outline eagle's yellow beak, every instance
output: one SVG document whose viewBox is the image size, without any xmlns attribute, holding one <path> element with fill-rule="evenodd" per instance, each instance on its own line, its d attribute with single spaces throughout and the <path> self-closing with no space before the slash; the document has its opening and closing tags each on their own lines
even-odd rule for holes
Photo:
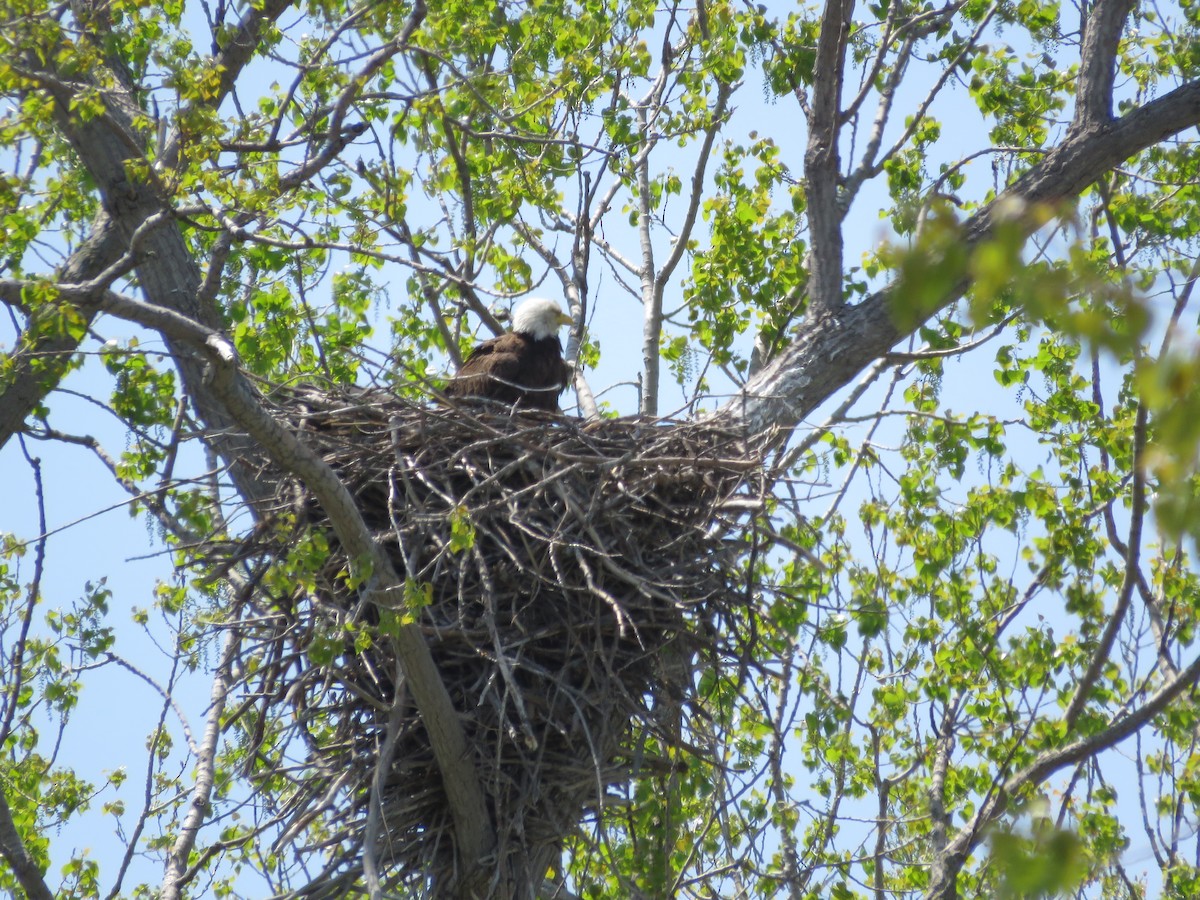
<svg viewBox="0 0 1200 900">
<path fill-rule="evenodd" d="M 557 324 L 560 326 L 573 324 L 574 320 L 572 316 L 566 312 L 560 312 L 558 316 L 558 320 Z"/>
</svg>

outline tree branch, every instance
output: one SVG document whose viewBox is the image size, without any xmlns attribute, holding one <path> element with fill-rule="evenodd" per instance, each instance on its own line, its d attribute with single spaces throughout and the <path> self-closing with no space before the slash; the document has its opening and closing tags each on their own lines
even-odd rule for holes
<svg viewBox="0 0 1200 900">
<path fill-rule="evenodd" d="M 1116 745 L 1136 732 L 1200 679 L 1200 655 L 1166 683 L 1140 707 L 1095 733 L 1066 745 L 1043 753 L 1029 765 L 1011 777 L 982 804 L 969 824 L 962 829 L 946 849 L 947 858 L 964 860 L 977 844 L 985 826 L 1003 813 L 1010 799 L 1030 787 L 1040 784 L 1060 770 Z M 954 895 L 952 882 L 932 883 L 925 896 L 929 900 Z"/>
<path fill-rule="evenodd" d="M 883 169 L 886 162 L 900 152 L 923 122 L 933 103 L 968 52 L 975 47 L 999 8 L 999 2 L 993 2 L 957 55 L 946 63 L 942 72 L 914 113 L 908 116 L 905 129 L 881 157 L 877 156 L 895 94 L 899 87 L 902 70 L 895 73 L 885 86 L 871 134 L 860 165 L 846 179 L 845 195 L 847 199 L 852 198 L 867 179 L 877 176 Z M 903 52 L 911 54 L 911 44 L 906 42 Z"/>
<path fill-rule="evenodd" d="M 808 118 L 809 134 L 805 158 L 805 181 L 810 234 L 809 311 L 814 317 L 842 306 L 843 257 L 842 214 L 838 198 L 841 179 L 838 143 L 841 122 L 840 103 L 846 49 L 855 0 L 826 0 L 816 52 L 813 92 Z"/>
<path fill-rule="evenodd" d="M 954 869 L 954 861 L 946 852 L 948 840 L 948 831 L 952 816 L 946 809 L 946 777 L 955 743 L 954 730 L 955 725 L 954 718 L 958 701 L 956 697 L 952 702 L 947 703 L 942 719 L 940 733 L 935 742 L 934 758 L 929 787 L 929 798 L 932 860 L 930 879 L 935 883 L 946 879 Z"/>
<path fill-rule="evenodd" d="M 6 364 L 9 368 L 0 397 L 0 447 L 4 446 L 13 435 L 22 429 L 27 418 L 64 376 L 86 330 L 91 323 L 91 316 L 85 316 L 82 328 L 74 332 L 78 337 L 61 328 L 42 329 L 39 324 L 41 317 L 33 316 L 27 324 L 19 348 L 10 355 Z M 58 280 L 70 282 L 86 281 L 96 276 L 120 256 L 125 243 L 110 217 L 103 213 L 96 219 L 89 236 L 71 255 L 57 273 Z M 9 300 L 10 305 L 20 306 L 20 296 Z"/>
<path fill-rule="evenodd" d="M 1090 9 L 1084 6 L 1086 18 L 1083 24 L 1083 40 L 1080 52 L 1080 69 L 1077 83 L 1076 108 L 1072 129 L 1087 129 L 1105 126 L 1112 121 L 1112 99 L 1116 66 L 1115 59 L 1124 24 L 1134 4 L 1134 0 L 1098 0 Z"/>
<path fill-rule="evenodd" d="M 241 646 L 241 631 L 235 627 L 228 630 L 221 658 L 213 678 L 208 716 L 200 745 L 196 752 L 196 780 L 192 789 L 191 800 L 178 835 L 168 856 L 160 896 L 164 900 L 177 900 L 183 896 L 182 891 L 189 858 L 194 848 L 199 830 L 208 815 L 217 762 L 219 738 L 222 730 L 222 719 L 230 687 L 233 681 L 232 668 Z"/>
<path fill-rule="evenodd" d="M 643 310 L 643 329 L 642 340 L 643 376 L 640 409 L 642 416 L 657 416 L 658 410 L 660 355 L 659 341 L 662 329 L 662 294 L 655 290 L 655 266 L 652 233 L 652 200 L 649 175 L 649 154 L 657 142 L 651 133 L 651 120 L 646 105 L 638 105 L 636 112 L 644 143 L 632 162 L 635 175 L 638 212 L 638 232 L 641 254 L 641 262 L 637 272 L 640 281 Z M 665 69 L 659 81 L 660 85 L 665 82 Z"/>
<path fill-rule="evenodd" d="M 854 378 L 867 365 L 921 325 L 921 321 L 909 321 L 902 329 L 891 317 L 890 306 L 898 285 L 894 282 L 854 306 L 837 309 L 811 319 L 788 347 L 749 381 L 743 390 L 714 414 L 715 421 L 744 426 L 751 434 L 766 434 L 774 429 L 790 430 L 823 401 Z M 1108 125 L 1089 129 L 1072 129 L 1062 142 L 990 204 L 968 219 L 962 226 L 962 243 L 972 250 L 992 235 L 1001 211 L 1021 211 L 1032 205 L 1055 205 L 1074 198 L 1110 170 L 1137 153 L 1186 128 L 1200 124 L 1200 82 L 1191 82 L 1151 101 Z M 965 270 L 929 309 L 922 322 L 961 296 L 971 282 Z M 1029 234 L 1036 226 L 1031 216 L 1021 222 Z"/>
<path fill-rule="evenodd" d="M 1144 457 L 1147 434 L 1148 413 L 1145 403 L 1139 403 L 1134 424 L 1131 505 L 1131 520 L 1128 538 L 1124 548 L 1125 571 L 1117 602 L 1085 671 L 1079 680 L 1064 717 L 1069 732 L 1085 708 L 1094 687 L 1109 659 L 1118 632 L 1126 617 L 1139 576 L 1139 557 L 1141 546 L 1141 536 L 1146 508 L 1145 462 Z"/>
<path fill-rule="evenodd" d="M 4 792 L 0 790 L 0 855 L 8 864 L 20 885 L 30 900 L 54 900 L 55 895 L 47 886 L 41 872 L 30 856 L 16 829 L 11 810 Z"/>
<path fill-rule="evenodd" d="M 18 831 L 5 793 L 0 783 L 0 855 L 6 862 L 30 900 L 53 900 L 54 895 L 45 883 L 42 873 L 30 855 Z M 4 686 L 9 696 L 5 701 L 0 728 L 0 746 L 9 745 L 10 730 L 24 682 L 23 669 L 26 644 L 34 607 L 38 597 L 44 562 L 45 540 L 39 540 L 35 561 L 35 574 L 28 592 L 29 599 L 21 616 L 19 633 L 14 653 L 12 681 Z M 44 536 L 46 528 L 44 499 L 39 463 L 26 455 L 33 465 L 38 496 L 39 525 Z"/>
</svg>

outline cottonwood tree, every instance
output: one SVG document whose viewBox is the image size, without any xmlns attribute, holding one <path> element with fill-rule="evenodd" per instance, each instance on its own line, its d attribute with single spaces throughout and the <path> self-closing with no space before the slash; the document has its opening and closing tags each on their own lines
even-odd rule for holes
<svg viewBox="0 0 1200 900">
<path fill-rule="evenodd" d="M 762 439 L 774 487 L 773 551 L 746 563 L 759 642 L 744 667 L 698 669 L 694 719 L 674 770 L 640 778 L 571 833 L 554 877 L 560 896 L 1107 896 L 1194 896 L 1200 881 L 1195 832 L 1199 584 L 1193 559 L 1200 376 L 1195 350 L 1197 257 L 1200 10 L 1124 0 L 771 5 L 729 2 L 186 3 L 12 0 L 0 25 L 3 157 L 0 295 L 7 317 L 0 400 L 5 496 L 41 497 L 43 445 L 98 458 L 171 548 L 255 528 L 226 514 L 270 497 L 266 468 L 295 473 L 328 511 L 346 555 L 373 573 L 367 590 L 384 591 L 398 579 L 337 476 L 260 402 L 264 383 L 381 383 L 419 397 L 513 299 L 533 291 L 567 298 L 578 413 L 704 416 Z M 48 551 L 44 524 L 4 538 L 0 578 L 0 886 L 28 897 L 219 894 L 256 872 L 255 893 L 302 891 L 313 870 L 293 848 L 320 842 L 320 822 L 282 842 L 270 819 L 254 818 L 253 760 L 235 722 L 245 666 L 233 600 L 254 575 L 239 567 L 164 577 L 155 601 L 173 642 L 162 672 L 122 655 L 124 620 L 98 581 L 72 606 L 42 594 L 45 574 L 70 563 Z M 96 739 L 73 728 L 69 713 L 101 667 L 156 683 L 164 699 L 137 790 L 61 763 L 56 748 Z M 396 650 L 444 775 L 463 872 L 487 860 L 490 822 L 446 693 L 419 629 L 399 627 Z M 64 823 L 116 817 L 127 853 L 98 861 L 58 837 Z M 58 410 L 81 392 L 121 423 L 117 444 L 80 430 Z M 640 355 L 618 355 L 634 309 L 640 311 Z M 203 675 L 212 689 L 185 711 L 180 684 Z M 597 372 L 638 389 L 605 396 Z M 163 866 L 154 883 L 134 861 L 149 857 Z"/>
</svg>

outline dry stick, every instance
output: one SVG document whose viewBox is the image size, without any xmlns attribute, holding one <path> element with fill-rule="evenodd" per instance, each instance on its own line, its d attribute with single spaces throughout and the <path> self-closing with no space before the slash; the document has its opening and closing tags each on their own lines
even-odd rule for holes
<svg viewBox="0 0 1200 900">
<path fill-rule="evenodd" d="M 353 768 L 345 768 L 337 777 L 332 780 L 325 791 L 318 800 L 309 810 L 298 817 L 272 844 L 272 851 L 276 852 L 283 847 L 306 827 L 318 818 L 323 811 L 332 805 L 338 793 L 357 778 L 358 774 Z M 335 858 L 330 864 L 330 870 L 340 865 L 341 861 Z"/>
<path fill-rule="evenodd" d="M 404 717 L 405 704 L 401 702 L 403 679 L 403 672 L 398 672 L 396 676 L 395 698 L 389 715 L 386 737 L 379 751 L 372 779 L 364 837 L 362 864 L 370 900 L 379 900 L 383 897 L 377 854 L 377 847 L 382 821 L 382 800 Z"/>
<path fill-rule="evenodd" d="M 498 631 L 495 619 L 495 610 L 492 601 L 496 593 L 486 561 L 478 545 L 474 544 L 472 551 L 482 583 L 485 612 L 484 617 L 495 651 L 497 665 L 505 682 L 507 691 L 513 699 L 528 746 L 536 747 L 539 743 L 533 729 L 520 687 L 517 682 Z"/>
<path fill-rule="evenodd" d="M 108 661 L 125 669 L 144 682 L 156 692 L 165 702 L 169 703 L 179 721 L 189 752 L 198 755 L 200 751 L 196 744 L 188 720 L 173 693 L 170 684 L 165 688 L 161 685 L 151 676 L 125 659 L 109 651 L 105 651 L 103 655 Z"/>
</svg>

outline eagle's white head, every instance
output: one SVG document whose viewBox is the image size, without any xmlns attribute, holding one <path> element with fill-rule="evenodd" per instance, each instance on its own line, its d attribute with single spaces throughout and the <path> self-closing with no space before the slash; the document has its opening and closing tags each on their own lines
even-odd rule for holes
<svg viewBox="0 0 1200 900">
<path fill-rule="evenodd" d="M 561 306 L 554 300 L 544 298 L 532 297 L 524 300 L 515 308 L 512 320 L 513 331 L 528 335 L 537 340 L 556 336 L 561 327 L 572 322 L 572 318 L 562 310 Z"/>
</svg>

